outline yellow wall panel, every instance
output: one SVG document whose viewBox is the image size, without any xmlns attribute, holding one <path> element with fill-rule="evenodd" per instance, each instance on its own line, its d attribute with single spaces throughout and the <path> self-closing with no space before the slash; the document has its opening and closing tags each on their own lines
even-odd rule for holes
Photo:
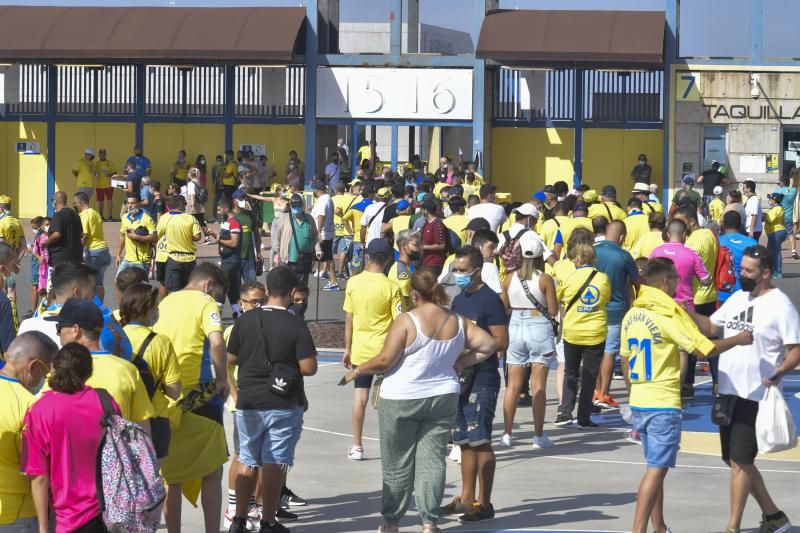
<svg viewBox="0 0 800 533">
<path fill-rule="evenodd" d="M 2 192 L 12 197 L 12 208 L 20 218 L 27 218 L 46 215 L 48 204 L 50 200 L 47 196 L 47 153 L 48 147 L 47 124 L 43 122 L 8 122 L 6 126 L 6 136 L 0 152 L 5 152 L 5 164 L 2 168 L 5 174 Z M 24 140 L 40 142 L 40 155 L 26 155 L 15 153 L 15 142 Z"/>
<path fill-rule="evenodd" d="M 97 153 L 102 148 L 106 149 L 108 159 L 114 163 L 118 173 L 124 173 L 126 160 L 132 155 L 135 142 L 135 125 L 131 123 L 95 123 L 95 137 L 93 147 Z M 115 190 L 113 194 L 112 208 L 111 213 L 114 218 L 118 218 L 121 206 L 125 201 L 124 191 Z M 96 207 L 96 198 L 93 198 L 91 204 Z"/>
<path fill-rule="evenodd" d="M 645 153 L 653 170 L 651 181 L 661 186 L 662 174 L 663 132 L 658 130 L 585 129 L 584 133 L 583 156 L 583 181 L 599 191 L 604 185 L 614 185 L 618 192 L 618 200 L 623 206 L 629 198 L 633 183 L 629 173 L 637 162 L 639 153 Z"/>
<path fill-rule="evenodd" d="M 206 205 L 206 219 L 215 218 L 215 208 L 213 205 L 213 190 L 211 187 L 211 170 L 215 161 L 216 155 L 224 155 L 224 126 L 220 124 L 195 124 L 184 127 L 184 143 L 188 153 L 187 156 L 192 164 L 196 161 L 198 155 L 203 154 L 206 160 L 207 174 L 207 184 L 209 188 L 209 200 Z M 163 185 L 162 181 L 162 190 L 164 190 Z"/>
<path fill-rule="evenodd" d="M 545 184 L 562 180 L 572 185 L 574 137 L 572 129 L 538 128 L 492 128 L 492 144 L 493 148 L 491 170 L 491 179 L 501 192 L 511 192 L 514 201 L 527 201 L 533 193 L 542 189 Z"/>
<path fill-rule="evenodd" d="M 268 157 L 277 172 L 276 180 L 282 183 L 285 178 L 285 171 L 288 160 L 288 151 L 295 150 L 298 154 L 299 158 L 305 162 L 304 149 L 304 126 L 299 125 L 249 124 L 239 124 L 233 126 L 233 147 L 236 151 L 241 144 L 265 144 Z"/>
<path fill-rule="evenodd" d="M 178 155 L 178 151 L 184 148 L 187 152 L 187 160 L 193 162 L 192 148 L 185 145 L 184 138 L 185 124 L 156 123 L 156 124 L 144 124 L 144 155 L 149 158 L 152 166 L 151 177 L 161 182 L 162 191 L 166 192 L 166 186 L 170 181 L 170 174 Z M 196 125 L 189 125 L 189 127 L 196 127 Z"/>
</svg>

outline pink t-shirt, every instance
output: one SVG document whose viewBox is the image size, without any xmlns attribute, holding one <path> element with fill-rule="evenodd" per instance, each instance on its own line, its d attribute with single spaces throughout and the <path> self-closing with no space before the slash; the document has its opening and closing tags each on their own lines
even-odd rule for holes
<svg viewBox="0 0 800 533">
<path fill-rule="evenodd" d="M 22 439 L 21 469 L 29 476 L 50 475 L 52 506 L 56 513 L 56 533 L 72 531 L 88 523 L 100 513 L 96 487 L 96 458 L 102 435 L 100 421 L 103 415 L 102 407 L 97 393 L 88 386 L 72 395 L 48 390 L 31 408 L 25 418 Z M 114 402 L 115 411 L 119 414 L 119 406 Z"/>
<path fill-rule="evenodd" d="M 700 280 L 710 276 L 697 252 L 680 243 L 673 243 L 669 242 L 661 245 L 655 249 L 650 255 L 650 259 L 655 258 L 667 258 L 673 261 L 678 275 L 680 279 L 676 288 L 675 301 L 681 303 L 687 303 L 693 310 L 693 278 L 696 277 Z"/>
</svg>

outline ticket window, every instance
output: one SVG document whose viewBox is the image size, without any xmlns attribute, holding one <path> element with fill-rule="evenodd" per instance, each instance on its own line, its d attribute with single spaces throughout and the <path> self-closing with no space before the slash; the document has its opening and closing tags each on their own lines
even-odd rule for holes
<svg viewBox="0 0 800 533">
<path fill-rule="evenodd" d="M 703 133 L 703 155 L 702 168 L 696 173 L 699 175 L 704 171 L 710 169 L 713 162 L 719 162 L 722 167 L 727 167 L 728 163 L 727 152 L 727 128 L 724 126 L 705 126 Z"/>
<path fill-rule="evenodd" d="M 800 167 L 800 127 L 784 127 L 782 137 L 782 176 L 789 176 L 793 168 Z"/>
</svg>

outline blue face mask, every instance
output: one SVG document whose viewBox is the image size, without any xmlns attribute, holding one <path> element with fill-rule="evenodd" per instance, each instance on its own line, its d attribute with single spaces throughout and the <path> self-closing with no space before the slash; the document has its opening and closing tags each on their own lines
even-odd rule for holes
<svg viewBox="0 0 800 533">
<path fill-rule="evenodd" d="M 460 273 L 454 273 L 454 275 L 456 286 L 462 289 L 467 289 L 471 286 L 473 282 L 472 277 L 472 273 L 466 273 L 468 274 Z"/>
<path fill-rule="evenodd" d="M 293 207 L 292 206 L 291 211 L 293 215 L 298 215 L 303 213 L 303 209 L 300 207 Z"/>
</svg>

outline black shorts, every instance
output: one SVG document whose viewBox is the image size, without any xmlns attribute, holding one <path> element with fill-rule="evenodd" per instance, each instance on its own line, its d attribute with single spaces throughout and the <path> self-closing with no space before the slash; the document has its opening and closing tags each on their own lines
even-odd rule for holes
<svg viewBox="0 0 800 533">
<path fill-rule="evenodd" d="M 156 262 L 156 279 L 161 285 L 165 285 L 165 275 L 166 261 L 162 262 Z"/>
<path fill-rule="evenodd" d="M 322 256 L 320 261 L 333 261 L 333 239 L 330 240 L 325 240 L 320 242 L 322 252 Z"/>
<path fill-rule="evenodd" d="M 156 457 L 160 459 L 165 457 L 168 455 L 171 436 L 171 430 L 169 418 L 158 417 L 156 418 L 151 418 L 150 421 L 153 445 L 156 453 Z"/>
<path fill-rule="evenodd" d="M 759 402 L 741 398 L 736 398 L 731 424 L 727 426 L 720 426 L 720 436 L 723 462 L 732 461 L 740 465 L 752 465 L 758 452 L 758 448 L 755 427 L 759 406 Z"/>
<path fill-rule="evenodd" d="M 359 375 L 353 380 L 354 388 L 358 389 L 360 388 L 365 389 L 369 389 L 371 388 L 374 376 L 372 375 Z M 357 368 L 357 365 L 354 365 L 353 368 Z"/>
<path fill-rule="evenodd" d="M 179 262 L 169 258 L 166 263 L 165 270 L 165 286 L 168 292 L 174 292 L 183 289 L 188 283 L 190 275 L 196 264 L 196 261 L 186 262 Z"/>
</svg>

